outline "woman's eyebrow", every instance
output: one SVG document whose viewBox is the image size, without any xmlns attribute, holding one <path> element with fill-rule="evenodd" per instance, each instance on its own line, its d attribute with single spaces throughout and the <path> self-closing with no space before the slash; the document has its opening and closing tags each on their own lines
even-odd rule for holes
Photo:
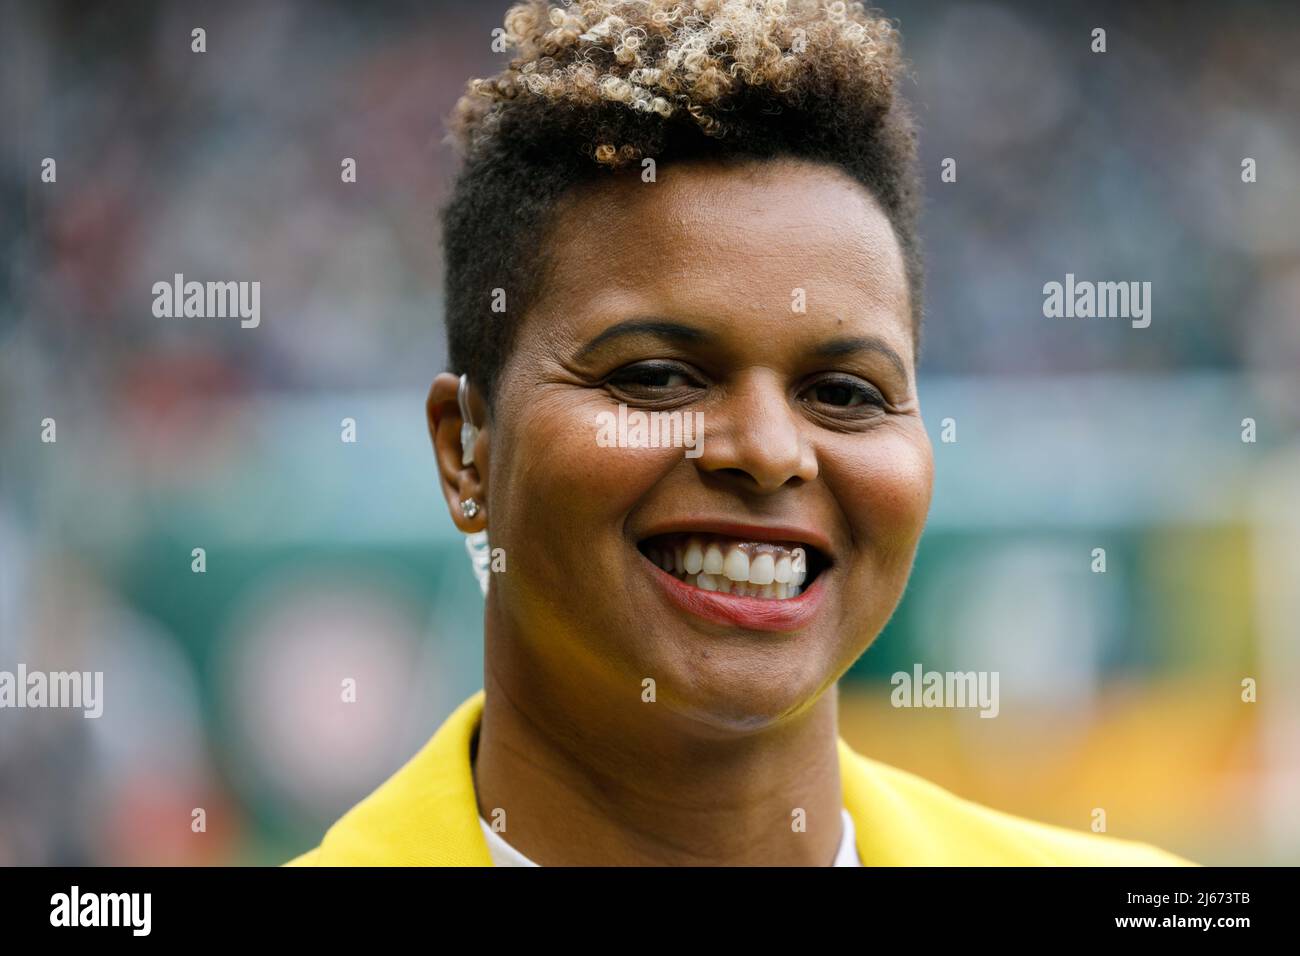
<svg viewBox="0 0 1300 956">
<path fill-rule="evenodd" d="M 585 344 L 574 357 L 580 360 L 611 340 L 630 335 L 645 335 L 665 339 L 676 343 L 695 344 L 714 341 L 715 335 L 698 327 L 660 319 L 632 319 L 617 323 L 605 329 Z M 836 338 L 819 343 L 813 350 L 813 354 L 822 359 L 840 358 L 862 352 L 875 352 L 887 358 L 904 380 L 908 378 L 906 366 L 900 355 L 881 338 L 874 336 Z"/>
<path fill-rule="evenodd" d="M 664 320 L 652 319 L 632 319 L 618 323 L 607 328 L 590 340 L 578 352 L 574 358 L 583 359 L 600 346 L 611 340 L 628 335 L 648 335 L 680 343 L 694 344 L 710 341 L 715 337 L 710 333 L 697 327 Z"/>
<path fill-rule="evenodd" d="M 882 355 L 889 360 L 904 380 L 908 378 L 906 366 L 900 355 L 881 338 L 873 336 L 843 337 L 819 343 L 813 351 L 820 358 L 840 358 L 862 352 L 875 352 Z"/>
</svg>

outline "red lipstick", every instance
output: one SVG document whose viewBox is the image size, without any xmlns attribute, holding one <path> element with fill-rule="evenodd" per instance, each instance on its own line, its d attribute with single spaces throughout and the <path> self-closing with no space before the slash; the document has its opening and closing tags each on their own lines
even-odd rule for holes
<svg viewBox="0 0 1300 956">
<path fill-rule="evenodd" d="M 707 590 L 685 583 L 645 559 L 657 583 L 671 601 L 684 610 L 713 623 L 753 630 L 776 632 L 796 631 L 810 623 L 818 612 L 825 590 L 821 583 L 826 574 L 818 575 L 798 597 L 783 599 L 754 598 Z"/>
</svg>

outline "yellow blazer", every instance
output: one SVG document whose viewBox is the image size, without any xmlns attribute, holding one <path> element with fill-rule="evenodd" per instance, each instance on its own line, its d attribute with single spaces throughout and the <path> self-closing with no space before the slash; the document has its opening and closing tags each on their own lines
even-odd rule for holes
<svg viewBox="0 0 1300 956">
<path fill-rule="evenodd" d="M 1031 821 L 967 801 L 917 776 L 856 754 L 840 737 L 838 746 L 844 805 L 855 823 L 857 849 L 864 865 L 1019 865 L 1192 866 L 1191 862 L 1150 845 Z M 462 703 L 412 759 L 328 829 L 319 845 L 283 865 L 290 866 L 493 866 L 481 829 L 470 763 L 470 743 L 480 721 L 485 694 L 481 689 Z"/>
</svg>

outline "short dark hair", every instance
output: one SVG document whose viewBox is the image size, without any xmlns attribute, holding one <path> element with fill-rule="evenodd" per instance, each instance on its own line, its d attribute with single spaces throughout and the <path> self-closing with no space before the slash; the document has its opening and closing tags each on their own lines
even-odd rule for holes
<svg viewBox="0 0 1300 956">
<path fill-rule="evenodd" d="M 490 403 L 518 324 L 491 310 L 494 289 L 506 289 L 508 315 L 521 315 L 544 274 L 547 216 L 571 188 L 602 176 L 639 173 L 642 159 L 652 157 L 658 166 L 694 158 L 736 159 L 797 158 L 837 166 L 866 188 L 882 206 L 901 245 L 911 299 L 914 343 L 919 346 L 923 281 L 917 222 L 919 199 L 915 124 L 896 90 L 902 62 L 897 32 L 891 23 L 857 3 L 802 0 L 576 0 L 562 7 L 531 0 L 514 5 L 505 17 L 505 39 L 518 53 L 499 75 L 471 81 L 449 124 L 466 158 L 443 213 L 446 321 L 451 368 L 470 375 Z"/>
</svg>

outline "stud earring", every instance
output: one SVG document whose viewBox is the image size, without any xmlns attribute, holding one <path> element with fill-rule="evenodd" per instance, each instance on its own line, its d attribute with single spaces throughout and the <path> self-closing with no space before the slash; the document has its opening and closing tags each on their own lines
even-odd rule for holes
<svg viewBox="0 0 1300 956">
<path fill-rule="evenodd" d="M 468 405 L 468 379 L 466 374 L 462 373 L 459 380 L 457 398 L 462 421 L 460 436 L 462 448 L 462 466 L 473 464 L 473 450 L 478 434 L 478 430 L 472 423 Z"/>
<path fill-rule="evenodd" d="M 480 509 L 478 504 L 475 499 L 471 497 L 464 500 L 460 503 L 461 510 L 466 519 L 472 519 L 478 514 Z"/>
</svg>

